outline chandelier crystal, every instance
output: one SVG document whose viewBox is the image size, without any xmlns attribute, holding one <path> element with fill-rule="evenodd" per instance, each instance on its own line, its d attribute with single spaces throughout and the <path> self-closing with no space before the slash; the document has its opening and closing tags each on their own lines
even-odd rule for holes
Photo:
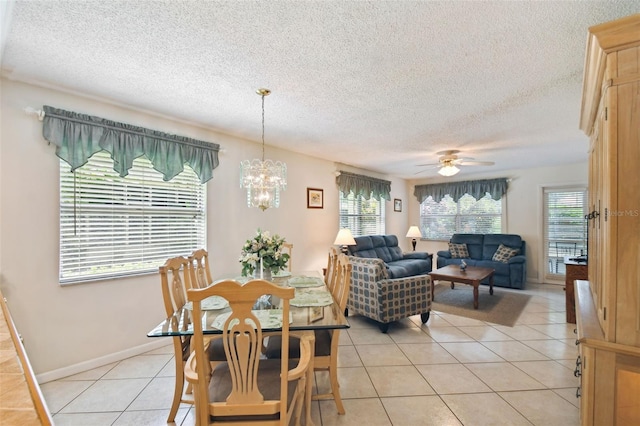
<svg viewBox="0 0 640 426">
<path fill-rule="evenodd" d="M 255 92 L 261 96 L 262 100 L 262 159 L 245 160 L 241 161 L 240 168 L 240 187 L 247 189 L 247 203 L 248 207 L 257 207 L 264 211 L 271 207 L 279 208 L 280 198 L 280 192 L 286 190 L 286 175 L 287 171 L 286 164 L 279 161 L 265 160 L 264 127 L 264 98 L 272 92 L 268 89 L 259 89 Z"/>
</svg>

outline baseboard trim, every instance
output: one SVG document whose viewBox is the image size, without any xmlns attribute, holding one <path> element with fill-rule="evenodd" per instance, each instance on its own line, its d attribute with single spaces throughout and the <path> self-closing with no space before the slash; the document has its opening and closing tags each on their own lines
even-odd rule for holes
<svg viewBox="0 0 640 426">
<path fill-rule="evenodd" d="M 171 344 L 171 340 L 159 338 L 150 343 L 138 346 L 121 351 L 113 353 L 97 358 L 85 361 L 65 367 L 35 375 L 36 379 L 39 384 L 43 384 L 49 382 L 96 368 L 115 362 L 151 351 L 165 346 Z"/>
</svg>

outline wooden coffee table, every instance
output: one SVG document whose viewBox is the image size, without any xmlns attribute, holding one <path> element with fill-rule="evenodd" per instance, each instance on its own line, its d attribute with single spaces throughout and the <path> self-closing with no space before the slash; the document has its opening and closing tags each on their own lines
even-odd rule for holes
<svg viewBox="0 0 640 426">
<path fill-rule="evenodd" d="M 448 265 L 428 273 L 431 277 L 431 286 L 432 302 L 434 299 L 434 281 L 439 280 L 450 281 L 452 290 L 455 282 L 471 285 L 473 286 L 474 304 L 474 309 L 478 309 L 478 300 L 479 294 L 478 289 L 481 281 L 489 277 L 490 295 L 493 295 L 493 277 L 495 270 L 490 268 L 467 266 L 465 270 L 461 270 L 459 265 Z"/>
</svg>

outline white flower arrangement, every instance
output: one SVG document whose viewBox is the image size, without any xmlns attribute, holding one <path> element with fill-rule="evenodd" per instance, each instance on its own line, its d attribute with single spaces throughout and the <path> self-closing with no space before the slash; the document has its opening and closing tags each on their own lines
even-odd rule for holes
<svg viewBox="0 0 640 426">
<path fill-rule="evenodd" d="M 255 236 L 251 239 L 247 240 L 243 246 L 239 261 L 242 265 L 242 276 L 251 276 L 262 261 L 263 270 L 269 270 L 272 274 L 276 274 L 285 268 L 289 259 L 289 254 L 281 252 L 282 246 L 285 241 L 285 239 L 276 234 L 272 236 L 268 231 L 262 231 L 258 229 Z"/>
</svg>

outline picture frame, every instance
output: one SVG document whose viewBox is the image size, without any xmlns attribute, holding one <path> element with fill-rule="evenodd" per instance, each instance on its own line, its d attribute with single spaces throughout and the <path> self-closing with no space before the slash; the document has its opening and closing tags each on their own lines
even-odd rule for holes
<svg viewBox="0 0 640 426">
<path fill-rule="evenodd" d="M 402 200 L 400 199 L 394 199 L 394 211 L 397 212 L 401 212 L 402 210 Z"/>
<path fill-rule="evenodd" d="M 323 209 L 323 189 L 313 188 L 307 188 L 307 208 Z"/>
</svg>

